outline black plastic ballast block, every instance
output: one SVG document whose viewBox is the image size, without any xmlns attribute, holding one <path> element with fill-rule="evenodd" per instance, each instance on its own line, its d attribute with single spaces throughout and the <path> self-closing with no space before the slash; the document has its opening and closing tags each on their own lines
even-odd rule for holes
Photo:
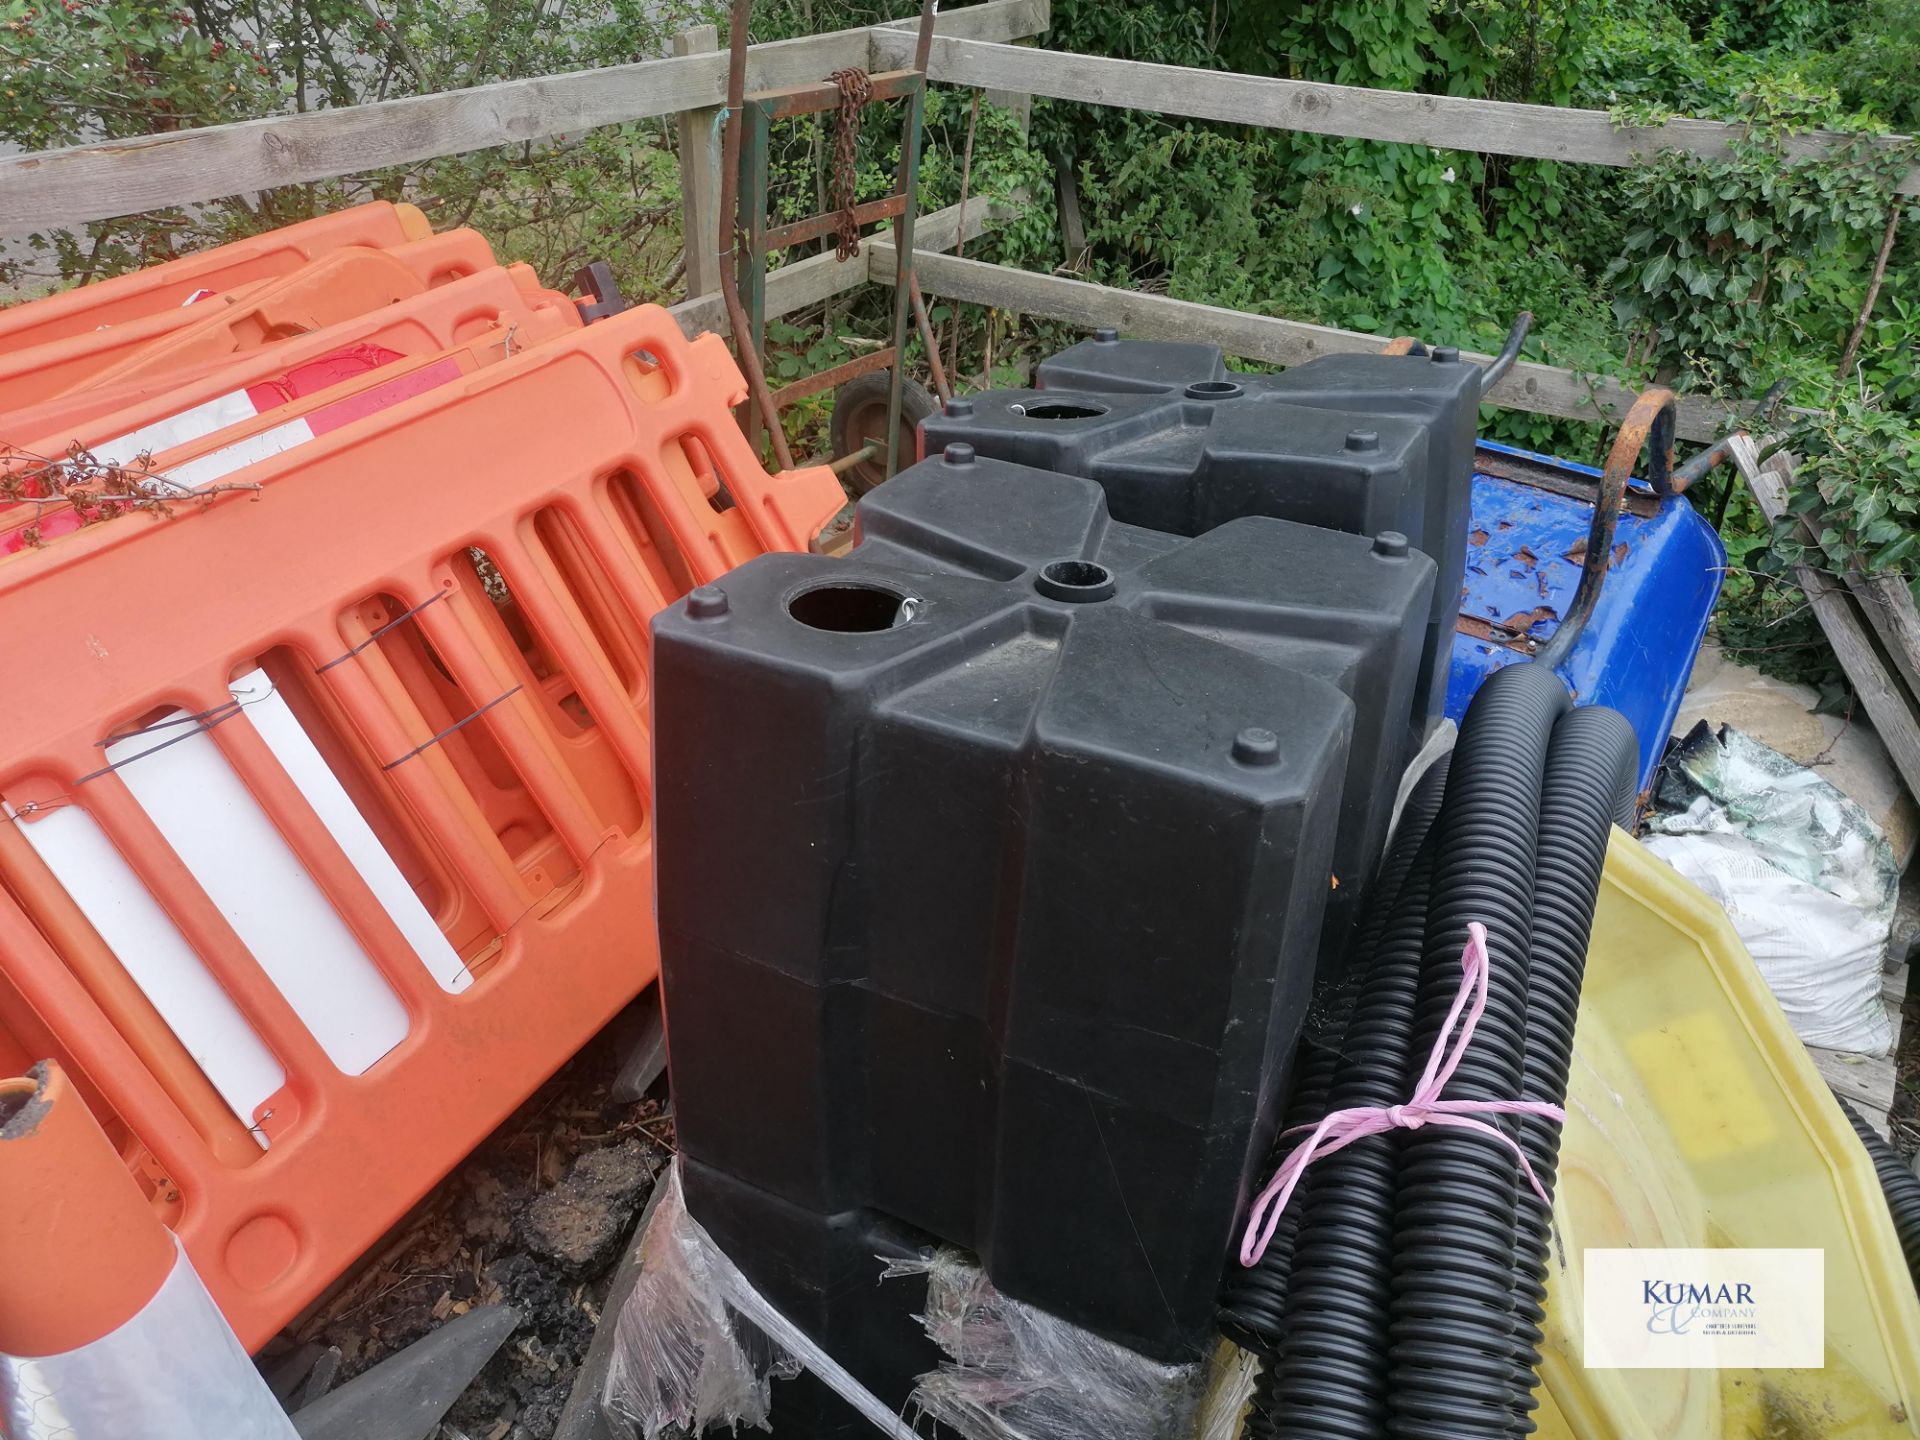
<svg viewBox="0 0 1920 1440">
<path fill-rule="evenodd" d="M 1377 844 L 1400 767 L 1433 565 L 1395 536 L 1376 541 L 1253 516 L 1191 540 L 1112 522 L 1097 484 L 965 455 L 964 448 L 900 475 L 862 501 L 859 544 L 846 558 L 767 554 L 694 593 L 655 621 L 656 814 L 660 923 L 676 1111 L 692 1213 L 735 1237 L 734 1260 L 830 1332 L 834 1317 L 793 1290 L 838 1285 L 833 1267 L 771 1237 L 794 1228 L 743 1222 L 748 1211 L 811 1214 L 842 1232 L 875 1213 L 976 1252 L 1000 1289 L 1159 1358 L 1193 1358 L 1211 1336 L 1220 1266 L 1287 1095 L 1283 1078 L 1307 1006 L 1328 896 L 1362 883 L 1335 859 Z"/>
<path fill-rule="evenodd" d="M 1217 346 L 1121 339 L 1106 330 L 1040 365 L 1036 389 L 993 391 L 962 398 L 921 423 L 923 451 L 933 457 L 951 443 L 967 443 L 979 454 L 1086 477 L 1105 488 L 1114 519 L 1179 535 L 1197 535 L 1243 515 L 1267 515 L 1367 536 L 1389 529 L 1401 532 L 1438 566 L 1412 719 L 1418 732 L 1440 720 L 1465 563 L 1481 370 L 1448 348 L 1412 355 L 1346 354 L 1321 357 L 1276 374 L 1230 373 Z"/>
</svg>

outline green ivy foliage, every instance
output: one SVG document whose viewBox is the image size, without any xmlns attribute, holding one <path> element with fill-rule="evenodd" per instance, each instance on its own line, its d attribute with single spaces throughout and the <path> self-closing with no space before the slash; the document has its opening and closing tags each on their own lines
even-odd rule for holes
<svg viewBox="0 0 1920 1440">
<path fill-rule="evenodd" d="M 1837 152 L 1811 159 L 1791 151 L 1793 136 L 1831 118 L 1817 101 L 1768 85 L 1742 101 L 1746 131 L 1722 158 L 1667 152 L 1627 172 L 1622 195 L 1639 222 L 1623 237 L 1621 253 L 1601 277 L 1615 286 L 1614 311 L 1635 345 L 1658 358 L 1661 380 L 1696 378 L 1737 393 L 1757 394 L 1777 379 L 1783 331 L 1803 345 L 1820 346 L 1845 329 L 1858 303 L 1865 264 L 1885 223 L 1895 184 L 1911 169 L 1917 152 L 1910 146 L 1876 148 L 1867 134 L 1856 134 Z M 1659 116 L 1628 113 L 1629 123 L 1649 123 Z"/>
</svg>

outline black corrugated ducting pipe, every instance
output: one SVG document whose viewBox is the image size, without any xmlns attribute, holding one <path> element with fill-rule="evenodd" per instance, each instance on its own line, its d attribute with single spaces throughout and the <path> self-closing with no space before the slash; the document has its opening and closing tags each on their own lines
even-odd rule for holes
<svg viewBox="0 0 1920 1440">
<path fill-rule="evenodd" d="M 1633 734 L 1621 716 L 1591 708 L 1574 721 L 1563 686 L 1544 666 L 1513 666 L 1486 682 L 1464 722 L 1439 814 L 1411 859 L 1402 832 L 1358 936 L 1359 995 L 1330 1075 L 1324 1053 L 1316 1058 L 1312 1094 L 1328 1086 L 1322 1108 L 1404 1102 L 1460 988 L 1467 922 L 1486 924 L 1492 958 L 1487 1009 L 1444 1098 L 1563 1098 L 1585 954 L 1611 824 L 1633 822 Z M 1314 1163 L 1293 1195 L 1285 1265 L 1261 1306 L 1237 1316 L 1263 1356 L 1247 1437 L 1502 1437 L 1526 1433 L 1534 1388 L 1532 1310 L 1535 1245 L 1551 1221 L 1524 1183 L 1513 1150 L 1487 1134 L 1434 1126 L 1365 1139 Z M 1538 1160 L 1550 1185 L 1557 1160 L 1558 1127 L 1491 1118 Z M 1298 1106 L 1290 1124 L 1316 1119 Z"/>
<path fill-rule="evenodd" d="M 1223 1333 L 1247 1350 L 1270 1358 L 1281 1326 L 1293 1256 L 1305 1199 L 1302 1193 L 1283 1215 L 1260 1261 L 1249 1269 L 1231 1257 L 1223 1287 L 1221 1320 Z M 1350 955 L 1350 971 L 1365 982 L 1389 919 L 1402 911 L 1398 901 L 1421 847 L 1428 836 L 1444 796 L 1451 756 L 1442 754 L 1418 780 L 1408 798 L 1373 890 L 1374 900 L 1356 932 Z M 1327 1026 L 1325 1033 L 1304 1040 L 1284 1128 L 1316 1122 L 1328 1109 L 1328 1095 L 1350 1020 Z M 1265 1174 L 1271 1174 L 1295 1143 L 1278 1137 Z M 1424 889 L 1413 913 L 1417 920 L 1425 910 Z"/>
<path fill-rule="evenodd" d="M 1222 1333 L 1241 1347 L 1268 1360 L 1272 1356 L 1282 1322 L 1299 1221 L 1299 1212 L 1291 1207 L 1280 1218 L 1259 1261 L 1251 1268 L 1239 1264 L 1237 1231 L 1222 1290 L 1220 1321 Z M 1315 1123 L 1325 1112 L 1327 1095 L 1339 1052 L 1330 1039 L 1303 1039 L 1300 1057 L 1295 1066 L 1294 1087 L 1282 1125 L 1283 1132 L 1298 1125 Z M 1267 1165 L 1255 1181 L 1260 1182 L 1278 1166 L 1293 1142 L 1277 1139 Z M 1249 1437 L 1264 1440 L 1264 1432 L 1248 1431 Z"/>
<path fill-rule="evenodd" d="M 1889 1207 L 1910 1275 L 1916 1287 L 1920 1290 L 1920 1179 L 1887 1141 L 1871 1128 L 1848 1101 L 1835 1092 L 1835 1098 L 1873 1162 Z"/>
<path fill-rule="evenodd" d="M 1637 740 L 1631 725 L 1615 711 L 1591 706 L 1566 713 L 1554 727 L 1542 782 L 1527 993 L 1527 1033 L 1523 1064 L 1525 1098 L 1561 1104 L 1565 1102 L 1574 1049 L 1574 1033 L 1600 875 L 1613 825 L 1632 826 L 1636 804 Z M 1520 1196 L 1514 1288 L 1516 1354 L 1510 1399 L 1516 1424 L 1530 1430 L 1543 1332 L 1553 1217 L 1526 1188 Z M 1519 1115 L 1519 1143 L 1549 1199 L 1555 1191 L 1561 1127 L 1543 1116 Z"/>
<path fill-rule="evenodd" d="M 1299 1214 L 1280 1342 L 1261 1394 L 1275 1436 L 1376 1440 L 1384 1426 L 1390 1281 L 1393 1257 L 1398 1134 L 1371 1135 L 1314 1162 L 1288 1208 Z M 1324 1110 L 1404 1103 L 1413 1077 L 1410 1051 L 1437 837 L 1431 834 L 1406 878 L 1359 994 Z"/>
<path fill-rule="evenodd" d="M 1522 1097 L 1528 978 L 1541 788 L 1553 726 L 1571 706 L 1565 687 L 1545 665 L 1514 665 L 1492 675 L 1475 696 L 1464 721 L 1441 817 L 1411 1055 L 1423 1058 L 1433 1049 L 1458 991 L 1468 922 L 1481 922 L 1488 932 L 1489 979 L 1485 1012 L 1442 1099 L 1499 1101 Z M 1395 1216 L 1386 1433 L 1396 1440 L 1497 1440 L 1512 1433 L 1511 1391 L 1516 1357 L 1512 1295 L 1520 1180 L 1513 1150 L 1489 1134 L 1457 1127 L 1427 1126 L 1401 1141 Z M 1486 1122 L 1517 1135 L 1513 1118 L 1488 1116 Z"/>
</svg>

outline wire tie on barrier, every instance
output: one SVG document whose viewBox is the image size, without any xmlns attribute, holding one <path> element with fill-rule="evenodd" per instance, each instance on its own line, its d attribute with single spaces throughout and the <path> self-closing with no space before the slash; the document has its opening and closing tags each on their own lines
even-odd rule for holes
<svg viewBox="0 0 1920 1440">
<path fill-rule="evenodd" d="M 229 699 L 203 712 L 183 713 L 139 728 L 113 733 L 94 743 L 95 748 L 104 749 L 123 741 L 185 725 L 203 725 L 215 716 L 236 706 L 237 700 Z"/>
<path fill-rule="evenodd" d="M 1331 1112 L 1314 1125 L 1293 1127 L 1287 1134 L 1312 1133 L 1286 1157 L 1253 1206 L 1239 1252 L 1242 1265 L 1251 1269 L 1264 1254 L 1286 1206 L 1309 1163 L 1367 1137 L 1399 1128 L 1416 1130 L 1428 1124 L 1481 1131 L 1512 1149 L 1531 1188 L 1544 1206 L 1552 1204 L 1527 1158 L 1516 1141 L 1497 1126 L 1475 1117 L 1485 1114 L 1530 1114 L 1564 1124 L 1565 1110 L 1546 1101 L 1450 1100 L 1439 1098 L 1461 1062 L 1486 1005 L 1491 962 L 1485 925 L 1470 921 L 1462 959 L 1463 980 L 1410 1100 L 1401 1105 L 1351 1107 Z"/>
<path fill-rule="evenodd" d="M 244 702 L 237 697 L 199 713 L 182 715 L 134 730 L 112 735 L 94 744 L 100 748 L 181 725 L 190 724 L 194 727 L 141 751 L 82 775 L 72 782 L 75 788 L 178 744 L 205 734 L 241 713 L 246 705 L 267 698 L 275 692 L 271 687 L 265 694 Z"/>
<path fill-rule="evenodd" d="M 454 734 L 484 714 L 519 692 L 524 687 L 516 685 L 487 702 L 470 714 L 394 760 L 383 765 L 383 771 L 390 771 Z"/>
<path fill-rule="evenodd" d="M 370 633 L 366 639 L 335 658 L 318 666 L 315 673 L 322 673 L 352 658 L 375 643 L 393 629 L 411 619 L 432 604 L 444 598 L 449 592 L 441 589 L 427 599 L 410 608 Z"/>
</svg>

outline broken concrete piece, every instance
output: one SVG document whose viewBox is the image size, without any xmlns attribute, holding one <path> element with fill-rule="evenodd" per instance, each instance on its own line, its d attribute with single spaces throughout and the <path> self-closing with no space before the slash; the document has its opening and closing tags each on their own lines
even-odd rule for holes
<svg viewBox="0 0 1920 1440">
<path fill-rule="evenodd" d="M 270 1360 L 262 1360 L 259 1365 L 271 1391 L 283 1406 L 292 1406 L 295 1394 L 313 1371 L 325 1348 L 316 1343 L 308 1342 Z"/>
<path fill-rule="evenodd" d="M 338 1377 L 343 1361 L 343 1353 L 338 1346 L 326 1347 L 318 1356 L 300 1392 L 298 1408 L 304 1408 L 315 1404 L 329 1393 Z"/>
<path fill-rule="evenodd" d="M 591 1343 L 577 1370 L 572 1389 L 552 1440 L 614 1440 L 629 1427 L 613 1427 L 602 1410 L 601 1399 L 612 1360 L 618 1331 L 618 1317 L 641 1273 L 641 1241 L 667 1187 L 656 1184 L 650 1193 L 645 1209 L 630 1235 L 620 1265 L 612 1278 Z"/>
<path fill-rule="evenodd" d="M 521 1218 L 522 1240 L 529 1252 L 558 1263 L 568 1274 L 584 1279 L 599 1273 L 613 1262 L 651 1188 L 659 1165 L 659 1152 L 639 1139 L 630 1139 L 620 1144 L 581 1155 L 561 1181 L 534 1201 Z"/>
<path fill-rule="evenodd" d="M 516 1313 L 506 1305 L 481 1307 L 459 1316 L 292 1416 L 293 1426 L 303 1440 L 429 1440 L 450 1408 L 520 1322 Z"/>
</svg>

